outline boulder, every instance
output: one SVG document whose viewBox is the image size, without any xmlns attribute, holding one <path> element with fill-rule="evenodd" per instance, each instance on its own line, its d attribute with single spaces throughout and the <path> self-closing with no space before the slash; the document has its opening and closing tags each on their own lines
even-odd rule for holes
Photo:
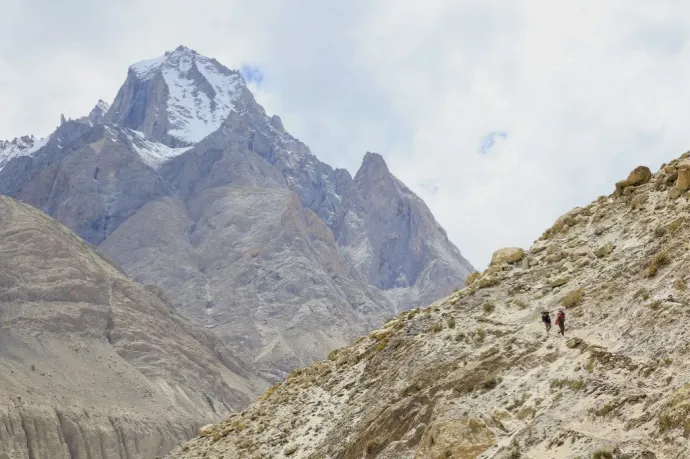
<svg viewBox="0 0 690 459">
<path fill-rule="evenodd" d="M 201 437 L 205 437 L 210 436 L 213 432 L 214 428 L 214 424 L 209 424 L 205 425 L 199 429 L 199 436 Z"/>
<path fill-rule="evenodd" d="M 605 257 L 606 256 L 613 252 L 614 248 L 614 247 L 613 243 L 609 242 L 607 242 L 595 250 L 595 255 L 599 258 Z"/>
<path fill-rule="evenodd" d="M 616 193 L 620 195 L 624 189 L 630 186 L 638 186 L 647 183 L 651 180 L 652 174 L 649 168 L 645 166 L 638 166 L 630 173 L 627 179 L 620 181 L 616 183 Z"/>
<path fill-rule="evenodd" d="M 498 250 L 493 253 L 490 265 L 491 266 L 503 264 L 510 264 L 515 263 L 519 261 L 524 257 L 525 253 L 523 249 L 514 247 L 510 247 L 504 248 Z"/>
</svg>

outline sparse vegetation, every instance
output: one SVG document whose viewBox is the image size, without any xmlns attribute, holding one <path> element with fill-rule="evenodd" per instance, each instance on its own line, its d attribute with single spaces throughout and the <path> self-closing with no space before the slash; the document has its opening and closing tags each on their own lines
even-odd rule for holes
<svg viewBox="0 0 690 459">
<path fill-rule="evenodd" d="M 507 410 L 512 411 L 522 406 L 526 401 L 529 397 L 528 393 L 524 392 L 523 392 L 520 398 L 514 398 L 511 404 L 512 405 L 507 406 Z"/>
<path fill-rule="evenodd" d="M 611 451 L 603 449 L 602 449 L 595 451 L 592 455 L 592 459 L 613 459 L 613 455 Z"/>
<path fill-rule="evenodd" d="M 455 318 L 451 317 L 447 320 L 447 322 L 448 328 L 453 329 L 456 327 L 456 323 Z"/>
<path fill-rule="evenodd" d="M 655 310 L 659 308 L 662 304 L 663 303 L 662 300 L 655 300 L 648 304 L 648 307 L 653 310 Z"/>
<path fill-rule="evenodd" d="M 674 288 L 679 291 L 686 291 L 687 289 L 687 285 L 684 279 L 676 279 L 674 283 Z"/>
<path fill-rule="evenodd" d="M 499 284 L 500 283 L 499 279 L 493 277 L 489 277 L 485 276 L 480 279 L 477 283 L 478 288 L 481 289 L 491 287 Z"/>
<path fill-rule="evenodd" d="M 681 226 L 684 220 L 684 217 L 680 217 L 669 223 L 668 228 L 668 232 L 672 234 L 676 232 Z"/>
<path fill-rule="evenodd" d="M 536 412 L 535 408 L 531 407 L 526 407 L 518 412 L 516 416 L 518 420 L 524 420 L 528 418 L 533 418 Z"/>
<path fill-rule="evenodd" d="M 478 343 L 482 343 L 485 339 L 486 333 L 484 329 L 485 328 L 478 328 L 476 331 L 475 335 L 475 339 Z"/>
<path fill-rule="evenodd" d="M 377 353 L 383 350 L 387 346 L 388 342 L 388 341 L 386 338 L 378 343 L 376 347 L 376 351 Z"/>
<path fill-rule="evenodd" d="M 485 379 L 481 387 L 485 390 L 491 390 L 498 386 L 502 381 L 502 378 L 494 376 L 490 376 Z"/>
<path fill-rule="evenodd" d="M 573 391 L 579 391 L 585 387 L 585 381 L 582 379 L 569 379 L 555 379 L 551 381 L 550 386 L 552 388 L 561 388 L 566 387 Z"/>
<path fill-rule="evenodd" d="M 654 277 L 657 273 L 660 268 L 669 264 L 670 262 L 670 258 L 666 252 L 658 252 L 652 259 L 649 264 L 647 271 L 647 277 Z"/>
<path fill-rule="evenodd" d="M 521 309 L 524 309 L 528 307 L 528 304 L 522 300 L 516 299 L 512 301 L 514 305 Z"/>
<path fill-rule="evenodd" d="M 473 272 L 469 274 L 465 280 L 465 284 L 466 286 L 470 286 L 481 276 L 481 272 Z"/>
<path fill-rule="evenodd" d="M 483 304 L 483 310 L 486 314 L 490 314 L 495 311 L 495 307 L 494 303 L 488 301 Z"/>
<path fill-rule="evenodd" d="M 572 308 L 580 304 L 582 301 L 585 293 L 584 288 L 579 288 L 569 292 L 569 293 L 564 296 L 560 303 L 567 308 Z"/>
<path fill-rule="evenodd" d="M 646 301 L 647 300 L 649 299 L 649 292 L 644 288 L 640 288 L 635 294 L 633 298 L 635 299 L 640 298 L 641 298 Z"/>
<path fill-rule="evenodd" d="M 601 408 L 595 411 L 595 415 L 602 417 L 608 416 L 612 411 L 614 411 L 615 407 L 613 404 L 607 403 Z"/>
</svg>

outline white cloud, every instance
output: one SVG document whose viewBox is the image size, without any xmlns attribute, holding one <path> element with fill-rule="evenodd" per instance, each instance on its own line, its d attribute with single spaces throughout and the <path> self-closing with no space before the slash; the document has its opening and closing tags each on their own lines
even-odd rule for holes
<svg viewBox="0 0 690 459">
<path fill-rule="evenodd" d="M 315 0 L 287 2 L 276 0 L 229 1 L 211 0 L 157 2 L 128 0 L 116 4 L 71 0 L 53 6 L 37 0 L 9 0 L 3 4 L 4 23 L 0 31 L 0 139 L 28 133 L 47 134 L 58 122 L 60 113 L 75 117 L 87 113 L 99 97 L 111 101 L 125 77 L 127 65 L 185 44 L 234 68 L 257 65 L 265 75 L 256 95 L 270 113 L 279 113 L 287 129 L 306 143 L 321 159 L 355 173 L 366 150 L 383 153 L 392 171 L 425 199 L 453 241 L 478 268 L 485 265 L 494 249 L 507 245 L 527 246 L 562 213 L 606 193 L 638 163 L 654 169 L 690 147 L 685 110 L 690 92 L 690 50 L 688 46 L 690 11 L 681 1 L 581 1 L 509 0 L 325 2 Z M 477 153 L 484 139 L 494 131 L 508 134 L 484 155 Z"/>
</svg>

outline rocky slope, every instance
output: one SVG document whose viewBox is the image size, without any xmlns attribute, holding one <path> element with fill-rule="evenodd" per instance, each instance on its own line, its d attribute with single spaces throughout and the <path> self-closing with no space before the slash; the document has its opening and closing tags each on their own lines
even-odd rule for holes
<svg viewBox="0 0 690 459">
<path fill-rule="evenodd" d="M 255 364 L 268 378 L 281 379 L 292 369 L 324 357 L 330 348 L 339 346 L 381 324 L 390 314 L 436 299 L 463 285 L 464 278 L 473 270 L 434 219 L 426 205 L 390 173 L 381 156 L 368 153 L 354 179 L 346 170 L 334 169 L 317 159 L 302 142 L 287 133 L 278 116 L 268 116 L 250 92 L 240 74 L 182 46 L 164 56 L 132 65 L 111 107 L 100 101 L 87 117 L 63 121 L 42 147 L 37 142 L 7 149 L 6 163 L 0 163 L 0 192 L 42 209 L 113 258 L 133 279 L 160 287 L 176 307 L 210 328 L 242 358 Z"/>
<path fill-rule="evenodd" d="M 183 317 L 164 301 L 163 294 L 158 288 L 134 283 L 82 240 L 65 227 L 34 208 L 0 195 L 0 457 L 8 459 L 149 459 L 164 454 L 182 441 L 192 437 L 200 425 L 243 407 L 267 386 L 214 336 Z"/>
<path fill-rule="evenodd" d="M 200 437 L 176 449 L 168 458 L 383 458 L 445 458 L 670 459 L 690 456 L 690 373 L 687 355 L 690 332 L 683 321 L 689 311 L 690 228 L 690 151 L 653 174 L 645 167 L 636 168 L 627 179 L 617 183 L 615 193 L 563 215 L 527 250 L 510 248 L 497 251 L 488 270 L 469 276 L 467 287 L 427 307 L 406 312 L 351 345 L 332 352 L 327 359 L 291 373 L 286 382 L 272 388 L 248 408 L 218 424 L 202 428 Z M 566 308 L 565 336 L 558 336 L 556 327 L 547 335 L 539 316 L 542 310 L 554 312 L 561 306 Z"/>
</svg>

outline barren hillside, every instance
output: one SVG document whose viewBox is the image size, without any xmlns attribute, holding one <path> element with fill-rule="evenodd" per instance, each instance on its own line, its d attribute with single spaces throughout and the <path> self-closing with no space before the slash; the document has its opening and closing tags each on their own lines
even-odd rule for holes
<svg viewBox="0 0 690 459">
<path fill-rule="evenodd" d="M 198 427 L 210 421 L 218 420 L 243 407 L 267 386 L 215 336 L 182 316 L 166 303 L 159 289 L 135 283 L 67 228 L 36 209 L 0 195 L 0 459 L 150 459 L 164 454 L 183 441 L 193 437 Z"/>
<path fill-rule="evenodd" d="M 690 334 L 684 319 L 690 312 L 690 297 L 687 286 L 690 264 L 690 202 L 690 152 L 653 174 L 645 167 L 636 168 L 627 179 L 616 184 L 615 193 L 563 215 L 527 250 L 506 248 L 496 252 L 490 268 L 467 279 L 468 286 L 431 306 L 406 312 L 351 345 L 330 353 L 329 359 L 292 372 L 286 382 L 269 390 L 246 410 L 201 431 L 202 436 L 173 451 L 169 458 L 268 458 L 399 459 L 444 458 L 665 459 L 690 457 L 690 360 L 687 356 Z M 555 311 L 565 305 L 567 315 L 565 337 L 558 336 L 555 325 L 548 336 L 540 319 L 541 310 Z"/>
</svg>

